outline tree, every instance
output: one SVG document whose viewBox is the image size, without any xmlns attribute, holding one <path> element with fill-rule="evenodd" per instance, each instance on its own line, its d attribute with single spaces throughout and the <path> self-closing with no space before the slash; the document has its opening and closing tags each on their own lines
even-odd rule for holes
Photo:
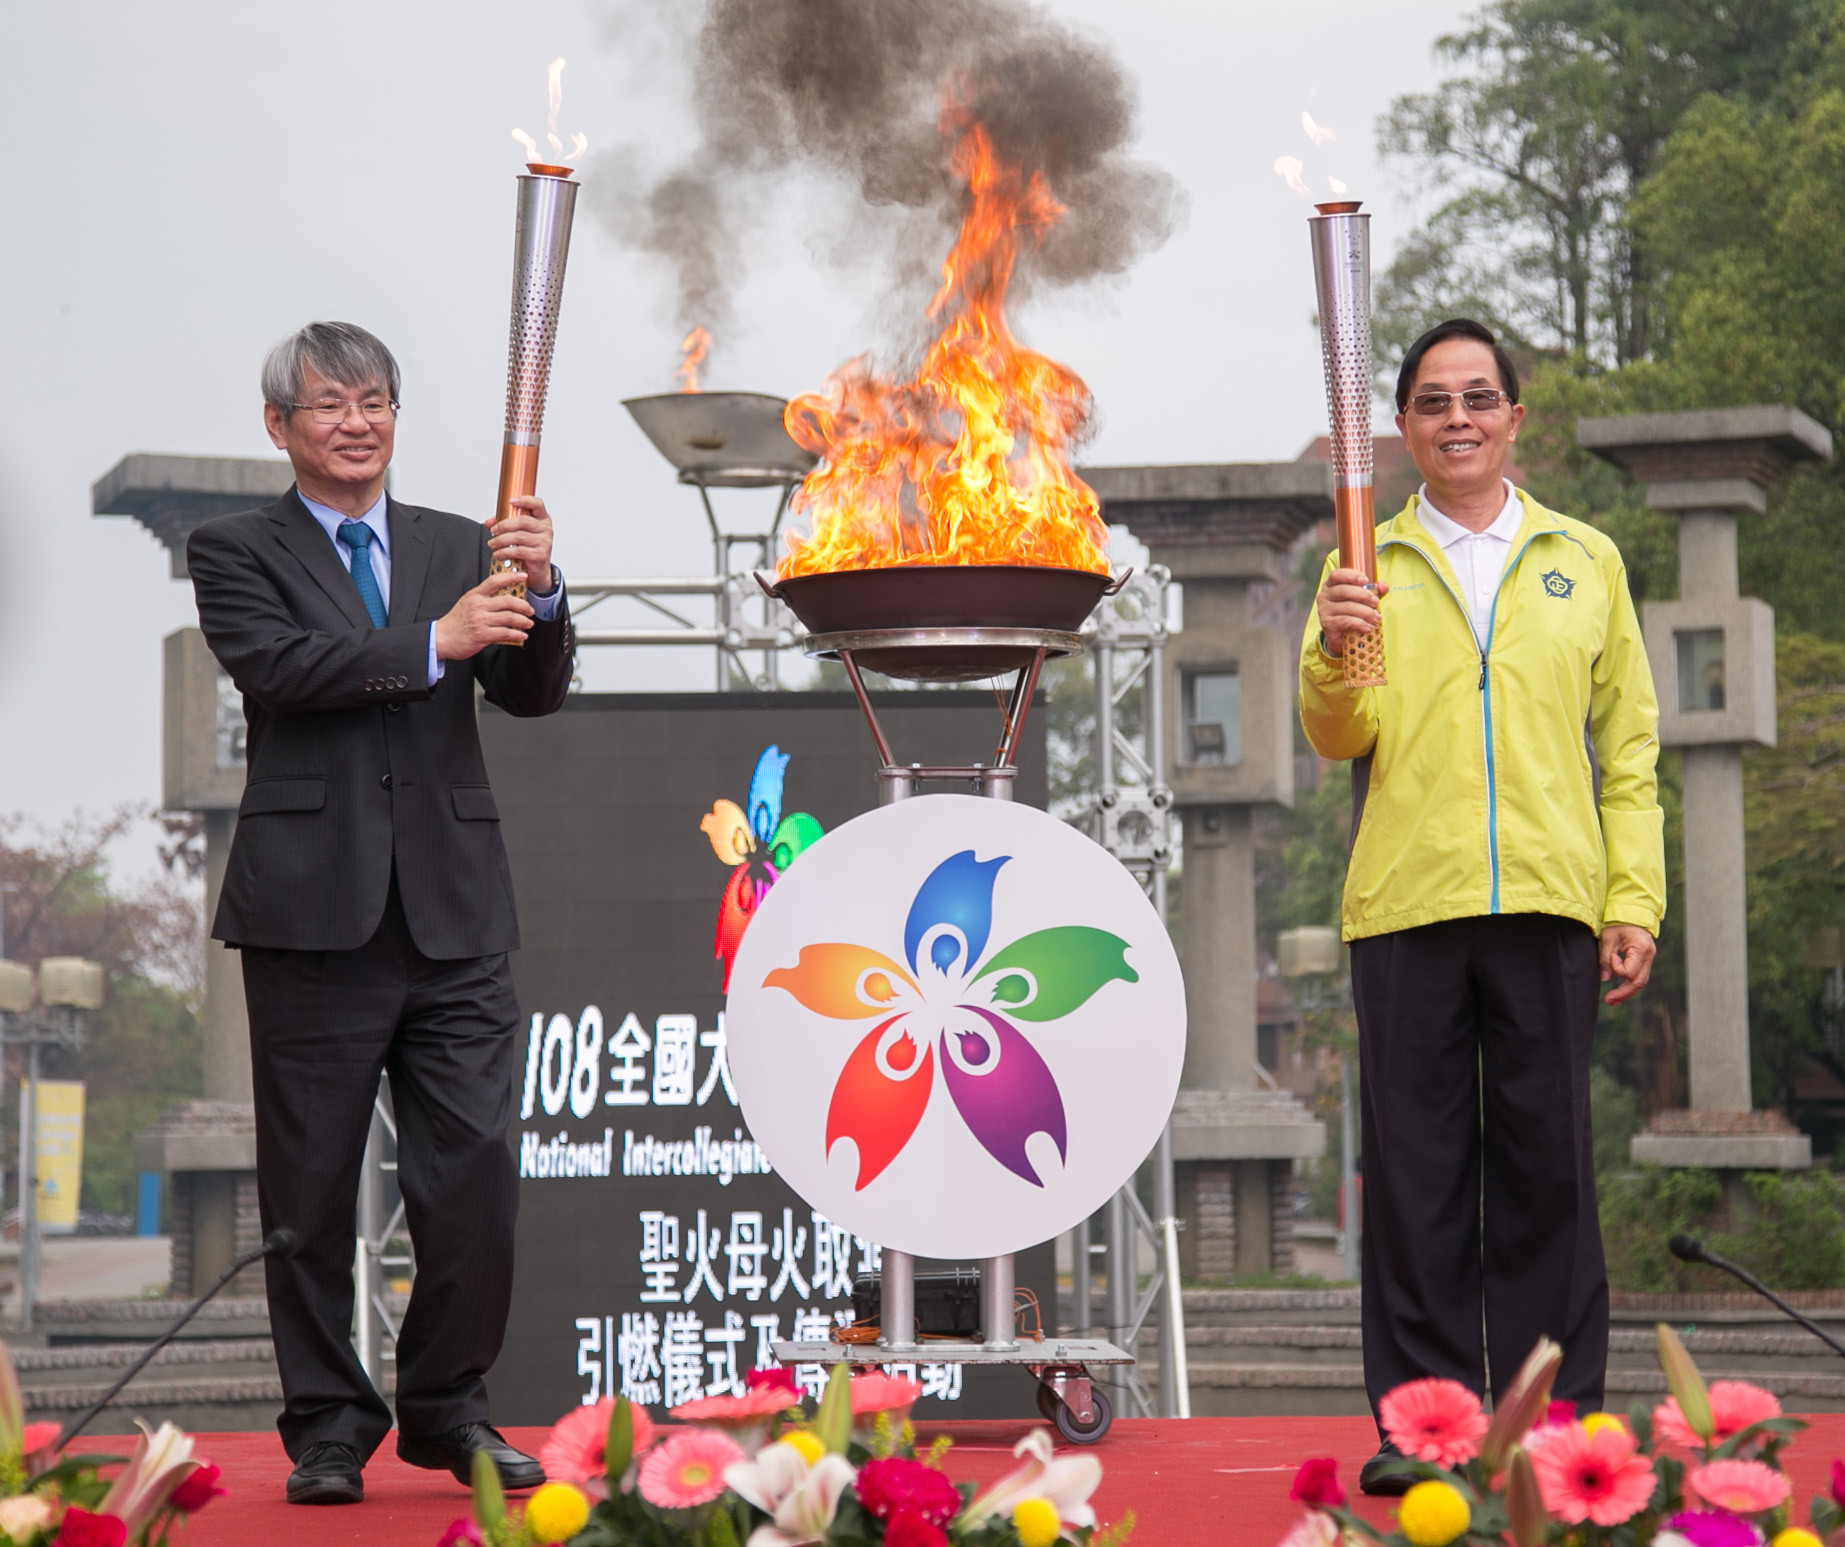
<svg viewBox="0 0 1845 1547">
<path fill-rule="evenodd" d="M 1627 203 L 1659 165 L 1664 146 L 1695 101 L 1715 94 L 1743 113 L 1785 102 L 1820 60 L 1840 10 L 1838 0 L 1751 0 L 1746 6 L 1699 0 L 1495 0 L 1435 46 L 1458 73 L 1433 92 L 1399 97 L 1378 125 L 1382 152 L 1419 163 L 1425 185 L 1445 195 L 1420 234 L 1406 243 L 1379 285 L 1378 339 L 1386 360 L 1443 315 L 1472 314 L 1496 326 L 1513 347 L 1614 366 L 1646 358 L 1658 344 L 1659 266 L 1647 233 L 1627 222 Z"/>
<path fill-rule="evenodd" d="M 130 1210 L 134 1180 L 131 1152 L 133 1135 L 175 1101 L 202 1093 L 202 1040 L 197 1014 L 203 989 L 203 901 L 195 887 L 163 876 L 129 887 L 111 882 L 106 855 L 111 846 L 139 830 L 147 817 L 130 807 L 98 820 L 75 817 L 53 832 L 34 831 L 18 816 L 0 818 L 0 908 L 4 909 L 6 955 L 34 967 L 47 955 L 82 955 L 102 963 L 107 983 L 104 1007 L 86 1017 L 88 1040 L 80 1053 L 51 1050 L 42 1055 L 43 1077 L 85 1079 L 87 1086 L 83 1206 L 118 1213 Z M 0 1102 L 0 1127 L 11 1125 L 17 1104 Z M 11 1055 L 8 1081 L 16 1090 L 23 1058 Z M 4 1153 L 17 1154 L 16 1130 Z"/>
</svg>

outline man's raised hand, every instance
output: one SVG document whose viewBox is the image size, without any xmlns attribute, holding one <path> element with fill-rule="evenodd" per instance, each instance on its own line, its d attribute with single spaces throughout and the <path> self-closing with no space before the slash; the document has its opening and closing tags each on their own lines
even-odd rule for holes
<svg viewBox="0 0 1845 1547">
<path fill-rule="evenodd" d="M 1334 655 L 1342 655 L 1348 636 L 1370 634 L 1382 626 L 1378 603 L 1390 588 L 1380 582 L 1372 585 L 1359 570 L 1339 568 L 1329 574 L 1316 596 L 1316 611 L 1327 651 Z"/>
<path fill-rule="evenodd" d="M 460 597 L 451 611 L 436 623 L 436 653 L 441 660 L 468 659 L 492 644 L 520 645 L 533 624 L 534 608 L 521 597 L 507 594 L 509 588 L 528 583 L 523 569 L 512 569 L 493 574 Z"/>
</svg>

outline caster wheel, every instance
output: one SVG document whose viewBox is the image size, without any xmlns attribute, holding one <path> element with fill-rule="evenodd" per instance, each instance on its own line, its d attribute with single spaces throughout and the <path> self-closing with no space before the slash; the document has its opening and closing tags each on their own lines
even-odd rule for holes
<svg viewBox="0 0 1845 1547">
<path fill-rule="evenodd" d="M 1092 1389 L 1093 1418 L 1088 1425 L 1079 1424 L 1069 1407 L 1061 1402 L 1057 1402 L 1053 1421 L 1061 1434 L 1073 1444 L 1094 1444 L 1104 1436 L 1112 1423 L 1112 1405 L 1098 1386 Z"/>
<path fill-rule="evenodd" d="M 1036 1390 L 1036 1403 L 1041 1416 L 1048 1421 L 1055 1423 L 1059 1401 L 1053 1388 L 1048 1385 L 1040 1383 Z"/>
</svg>

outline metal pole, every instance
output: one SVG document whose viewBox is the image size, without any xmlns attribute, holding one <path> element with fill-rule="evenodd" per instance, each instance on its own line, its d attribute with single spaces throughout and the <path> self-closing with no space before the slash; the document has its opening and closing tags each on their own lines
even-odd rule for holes
<svg viewBox="0 0 1845 1547">
<path fill-rule="evenodd" d="M 986 1348 L 998 1351 L 1010 1351 L 1018 1348 L 1015 1332 L 1016 1325 L 1014 1256 L 1009 1253 L 980 1261 L 980 1280 L 983 1341 Z"/>
<path fill-rule="evenodd" d="M 885 1246 L 881 1254 L 880 1289 L 880 1344 L 890 1350 L 908 1350 L 916 1348 L 914 1262 L 913 1255 Z M 854 663 L 847 656 L 846 663 L 850 679 L 878 739 L 882 766 L 879 772 L 879 804 L 891 805 L 915 795 L 915 786 L 907 771 L 892 769 L 889 750 L 869 713 L 869 703 Z"/>
<path fill-rule="evenodd" d="M 1098 635 L 1092 646 L 1095 687 L 1095 736 L 1094 741 L 1095 777 L 1098 799 L 1106 803 L 1114 790 L 1114 752 L 1113 645 Z"/>
<path fill-rule="evenodd" d="M 1353 1056 L 1341 1056 L 1341 1090 L 1340 1135 L 1341 1139 L 1340 1188 L 1342 1221 L 1341 1242 L 1345 1276 L 1356 1282 L 1360 1275 L 1358 1202 L 1355 1174 L 1355 1154 L 1351 1065 Z"/>
<path fill-rule="evenodd" d="M 36 1099 L 39 1076 L 40 1045 L 35 1037 L 28 1045 L 27 1078 L 21 1089 L 20 1254 L 21 1331 L 31 1331 L 39 1281 L 39 1235 L 37 1202 Z"/>
<path fill-rule="evenodd" d="M 377 1303 L 383 1289 L 378 1247 L 384 1219 L 383 1186 L 384 1132 L 375 1097 L 362 1166 L 357 1206 L 357 1234 L 354 1271 L 355 1293 L 354 1344 L 362 1367 L 375 1388 L 381 1389 L 383 1338 Z"/>
<path fill-rule="evenodd" d="M 1109 1339 L 1118 1344 L 1125 1344 L 1133 1319 L 1136 1277 L 1135 1268 L 1135 1241 L 1131 1216 L 1124 1197 L 1125 1187 L 1111 1197 L 1106 1208 L 1108 1262 L 1108 1297 Z"/>
<path fill-rule="evenodd" d="M 1092 1336 L 1093 1328 L 1091 1241 L 1091 1221 L 1086 1217 L 1071 1230 L 1073 1319 L 1075 1334 L 1083 1339 Z"/>
<path fill-rule="evenodd" d="M 1159 1403 L 1162 1417 L 1190 1418 L 1189 1377 L 1173 1179 L 1171 1124 L 1169 1120 L 1162 1132 L 1156 1154 L 1154 1175 L 1156 1222 L 1160 1235 L 1165 1294 L 1161 1320 L 1162 1343 L 1159 1376 Z"/>
</svg>

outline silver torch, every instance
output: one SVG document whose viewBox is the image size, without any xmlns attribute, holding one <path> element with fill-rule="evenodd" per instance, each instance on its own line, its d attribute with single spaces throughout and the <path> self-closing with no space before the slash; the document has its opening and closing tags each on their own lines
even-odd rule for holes
<svg viewBox="0 0 1845 1547">
<path fill-rule="evenodd" d="M 1360 213 L 1359 201 L 1319 203 L 1309 222 L 1330 422 L 1336 525 L 1340 567 L 1361 571 L 1373 587 L 1377 579 L 1371 414 L 1373 370 L 1370 287 L 1369 214 Z M 1371 634 L 1348 636 L 1344 653 L 1344 680 L 1348 687 L 1382 686 L 1386 681 L 1382 630 Z"/>
<path fill-rule="evenodd" d="M 535 493 L 541 431 L 567 259 L 574 205 L 579 185 L 572 180 L 570 167 L 534 162 L 527 163 L 527 175 L 519 176 L 512 290 L 505 434 L 495 513 L 496 522 L 511 513 L 511 499 Z M 495 573 L 514 567 L 508 560 L 495 560 Z M 512 594 L 524 595 L 524 587 L 517 587 Z"/>
</svg>

